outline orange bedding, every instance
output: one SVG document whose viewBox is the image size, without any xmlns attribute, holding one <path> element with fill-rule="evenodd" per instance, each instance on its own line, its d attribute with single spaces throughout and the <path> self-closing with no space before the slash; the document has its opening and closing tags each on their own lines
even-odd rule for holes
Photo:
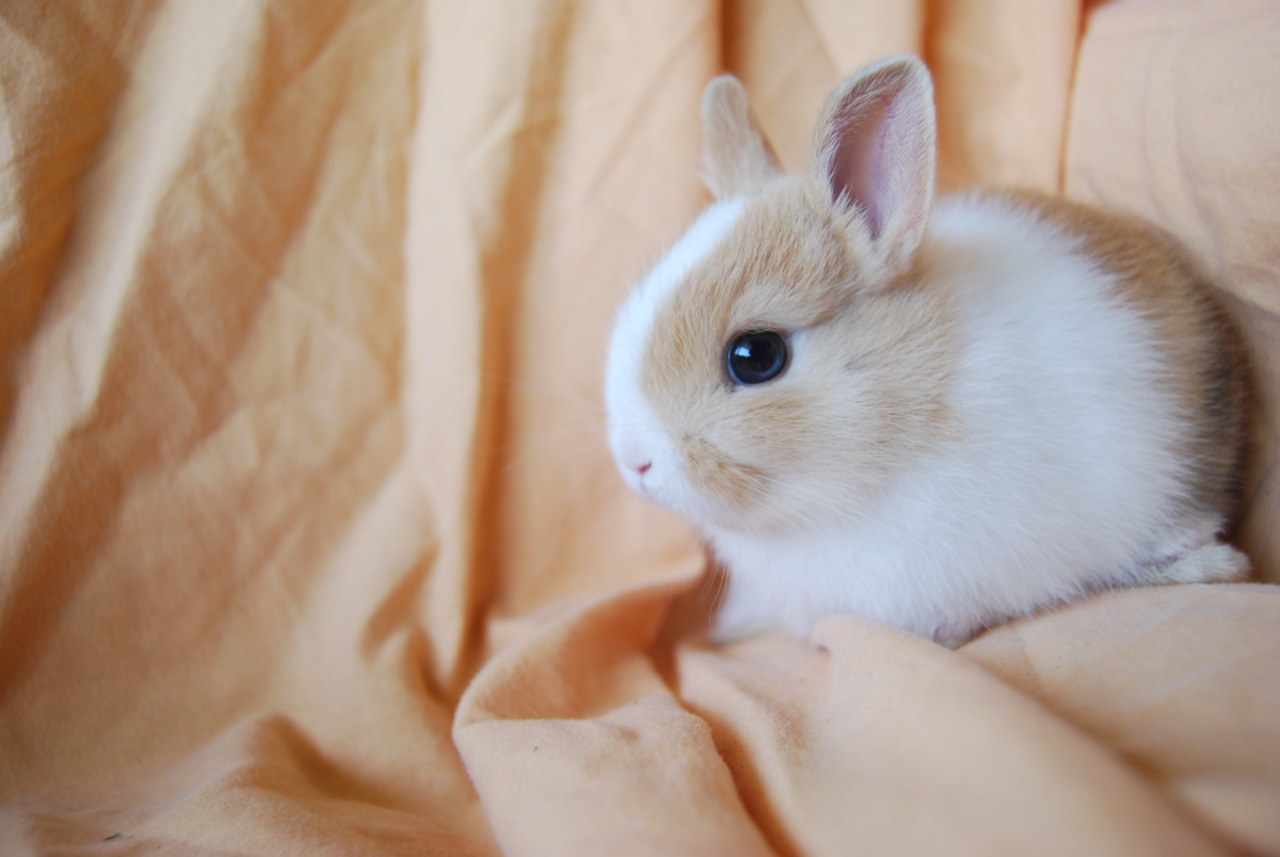
<svg viewBox="0 0 1280 857">
<path fill-rule="evenodd" d="M 63 0 L 0 9 L 0 854 L 419 855 L 1280 854 L 1280 474 L 1276 468 L 1280 386 L 1280 8 L 1266 0 L 1077 2 L 836 0 L 528 2 Z M 1219 283 L 1250 350 L 1256 397 L 1254 441 L 1237 542 L 1254 557 L 1257 583 L 1120 591 L 993 630 L 956 652 L 851 618 L 830 618 L 808 643 L 770 634 L 716 649 L 700 642 L 706 560 L 689 526 L 629 494 L 611 467 L 600 412 L 601 368 L 613 311 L 629 285 L 707 198 L 697 179 L 700 89 L 723 68 L 740 75 L 784 163 L 799 164 L 821 96 L 860 63 L 903 50 L 924 56 L 937 76 L 942 184 L 1023 183 L 1143 214 L 1183 237 Z"/>
</svg>

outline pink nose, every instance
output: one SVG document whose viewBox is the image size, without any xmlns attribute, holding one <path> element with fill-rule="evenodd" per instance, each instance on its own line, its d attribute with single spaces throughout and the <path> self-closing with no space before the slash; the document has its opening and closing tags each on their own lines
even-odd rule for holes
<svg viewBox="0 0 1280 857">
<path fill-rule="evenodd" d="M 653 457 L 640 436 L 636 432 L 625 429 L 618 430 L 615 436 L 611 438 L 611 442 L 616 460 L 623 470 L 632 472 L 642 476 L 652 467 Z"/>
</svg>

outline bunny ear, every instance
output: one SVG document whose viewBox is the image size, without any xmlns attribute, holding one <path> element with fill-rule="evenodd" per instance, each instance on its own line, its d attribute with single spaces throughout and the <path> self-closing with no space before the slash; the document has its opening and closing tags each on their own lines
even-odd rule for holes
<svg viewBox="0 0 1280 857">
<path fill-rule="evenodd" d="M 781 172 L 776 156 L 761 132 L 750 111 L 746 91 L 737 79 L 726 74 L 712 80 L 703 91 L 702 116 L 704 132 L 704 181 L 715 197 L 721 199 L 753 192 Z"/>
<path fill-rule="evenodd" d="M 934 190 L 936 147 L 936 131 L 932 81 L 924 64 L 914 57 L 894 57 L 867 67 L 845 78 L 829 97 L 818 126 L 815 150 L 815 170 L 837 206 L 858 209 L 870 229 L 873 242 L 889 262 L 905 266 L 922 240 Z"/>
</svg>

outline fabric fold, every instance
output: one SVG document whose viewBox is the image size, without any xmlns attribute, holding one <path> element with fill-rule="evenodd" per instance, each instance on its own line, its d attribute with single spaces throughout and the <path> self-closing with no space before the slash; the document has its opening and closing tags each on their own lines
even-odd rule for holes
<svg viewBox="0 0 1280 857">
<path fill-rule="evenodd" d="M 1012 3 L 1005 0 L 656 0 L 652 2 L 357 0 L 59 2 L 0 6 L 0 854 L 706 854 L 799 856 L 855 853 L 1280 854 L 1276 607 L 1280 358 L 1280 212 L 1273 96 L 1280 14 L 1267 0 Z M 1147 216 L 1183 240 L 1218 286 L 1251 360 L 1256 415 L 1237 535 L 1265 583 L 1110 592 L 993 630 L 956 652 L 855 620 L 834 618 L 807 642 L 770 634 L 720 647 L 703 642 L 720 581 L 691 525 L 632 494 L 617 476 L 605 439 L 602 368 L 616 310 L 627 290 L 708 200 L 699 178 L 701 91 L 715 73 L 737 73 L 783 162 L 803 167 L 815 113 L 829 89 L 855 66 L 899 51 L 921 54 L 935 74 L 944 188 L 1016 181 Z"/>
</svg>

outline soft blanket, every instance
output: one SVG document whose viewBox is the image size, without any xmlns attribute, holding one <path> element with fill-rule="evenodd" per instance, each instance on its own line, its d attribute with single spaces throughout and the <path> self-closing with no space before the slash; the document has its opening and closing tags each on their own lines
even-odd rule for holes
<svg viewBox="0 0 1280 857">
<path fill-rule="evenodd" d="M 841 0 L 466 0 L 7 1 L 0 14 L 0 854 L 455 855 L 1280 854 L 1280 474 L 1275 467 L 1280 414 L 1280 10 L 1270 1 Z M 1220 285 L 1252 356 L 1257 418 L 1237 542 L 1254 556 L 1258 583 L 1115 592 L 990 631 L 957 652 L 850 618 L 830 618 L 808 642 L 770 634 L 718 649 L 700 641 L 708 607 L 705 557 L 688 525 L 628 494 L 607 457 L 599 405 L 604 346 L 620 296 L 706 199 L 697 177 L 699 92 L 717 71 L 738 73 L 783 161 L 799 165 L 821 96 L 849 69 L 895 51 L 922 54 L 938 79 L 943 185 L 1028 184 L 1145 215 L 1182 237 Z"/>
</svg>

